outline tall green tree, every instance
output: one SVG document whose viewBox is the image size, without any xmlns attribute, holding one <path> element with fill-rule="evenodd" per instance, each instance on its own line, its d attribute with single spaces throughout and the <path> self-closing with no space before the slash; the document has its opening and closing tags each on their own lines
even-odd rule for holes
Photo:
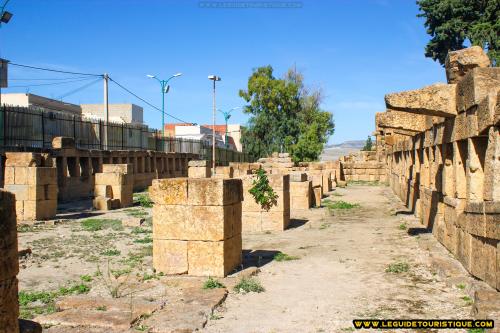
<svg viewBox="0 0 500 333">
<path fill-rule="evenodd" d="M 255 69 L 249 78 L 247 90 L 240 90 L 239 94 L 249 104 L 243 111 L 251 116 L 247 128 L 242 131 L 242 142 L 245 146 L 245 150 L 255 157 L 261 157 L 268 156 L 275 151 L 291 153 L 294 160 L 310 161 L 318 158 L 328 138 L 333 132 L 334 126 L 331 113 L 320 110 L 321 96 L 320 91 L 309 91 L 304 87 L 302 74 L 290 71 L 281 79 L 275 77 L 271 65 Z"/>
<path fill-rule="evenodd" d="M 417 0 L 417 4 L 421 12 L 418 16 L 425 18 L 425 25 L 428 34 L 432 37 L 426 47 L 425 52 L 426 57 L 430 57 L 444 65 L 448 51 L 452 51 L 461 49 L 465 47 L 464 43 L 468 41 L 473 45 L 478 45 L 487 51 L 490 58 L 497 67 L 500 63 L 500 40 L 499 36 L 500 28 L 500 0 Z"/>
<path fill-rule="evenodd" d="M 365 151 L 371 151 L 372 149 L 373 143 L 371 137 L 372 136 L 368 136 L 367 141 L 366 139 L 364 147 L 360 150 Z"/>
</svg>

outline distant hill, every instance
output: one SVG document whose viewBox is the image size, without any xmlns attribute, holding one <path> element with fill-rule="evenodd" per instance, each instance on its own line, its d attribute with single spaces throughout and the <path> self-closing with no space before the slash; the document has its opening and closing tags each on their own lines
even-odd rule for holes
<svg viewBox="0 0 500 333">
<path fill-rule="evenodd" d="M 329 145 L 325 146 L 324 150 L 320 157 L 320 160 L 325 161 L 337 160 L 338 158 L 360 150 L 365 146 L 365 140 L 349 140 L 351 141 L 346 141 L 342 143 L 338 144 Z"/>
</svg>

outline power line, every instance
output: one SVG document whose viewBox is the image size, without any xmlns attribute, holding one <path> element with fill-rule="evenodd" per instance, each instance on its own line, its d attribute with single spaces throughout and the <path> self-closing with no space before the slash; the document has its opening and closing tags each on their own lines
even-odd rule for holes
<svg viewBox="0 0 500 333">
<path fill-rule="evenodd" d="M 160 112 L 160 113 L 163 112 L 162 110 L 146 100 L 142 98 L 125 87 L 110 77 L 109 78 L 109 79 L 121 88 L 138 99 L 145 103 L 154 109 Z M 176 117 L 171 114 L 165 112 L 165 114 L 183 123 L 189 124 L 191 122 L 187 122 L 181 119 Z"/>
<path fill-rule="evenodd" d="M 77 75 L 94 76 L 99 77 L 103 77 L 103 74 L 93 74 L 76 72 L 66 71 L 40 67 L 25 65 L 9 62 L 9 65 L 33 69 L 47 71 L 61 73 Z"/>
<path fill-rule="evenodd" d="M 88 76 L 81 76 L 79 77 L 74 77 L 56 78 L 9 78 L 9 81 L 49 81 L 68 80 L 72 80 L 82 78 L 88 78 Z"/>
<path fill-rule="evenodd" d="M 84 85 L 60 96 L 57 98 L 62 100 L 63 98 L 78 92 L 102 80 L 100 79 L 102 78 L 98 78 L 98 79 Z"/>
<path fill-rule="evenodd" d="M 71 80 L 62 82 L 44 83 L 40 84 L 20 85 L 14 86 L 10 86 L 7 88 L 27 88 L 41 86 L 45 86 L 58 85 L 71 83 L 85 81 L 91 79 L 88 77 L 86 77 L 82 79 Z"/>
</svg>

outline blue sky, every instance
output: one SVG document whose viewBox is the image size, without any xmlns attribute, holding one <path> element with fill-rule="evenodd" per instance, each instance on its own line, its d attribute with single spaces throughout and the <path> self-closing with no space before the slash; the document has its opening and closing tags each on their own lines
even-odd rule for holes
<svg viewBox="0 0 500 333">
<path fill-rule="evenodd" d="M 429 38 L 423 25 L 423 19 L 416 17 L 418 10 L 414 0 L 356 0 L 302 1 L 299 9 L 214 9 L 200 8 L 199 1 L 134 0 L 10 0 L 7 9 L 15 14 L 11 22 L 0 29 L 0 56 L 16 63 L 89 73 L 109 73 L 112 78 L 159 107 L 161 100 L 159 84 L 145 75 L 154 74 L 165 78 L 180 71 L 184 75 L 171 81 L 171 89 L 166 98 L 166 111 L 184 120 L 199 123 L 211 123 L 212 98 L 211 83 L 206 77 L 211 73 L 223 77 L 217 88 L 217 106 L 224 109 L 245 105 L 238 95 L 239 89 L 246 88 L 247 80 L 253 68 L 268 64 L 274 67 L 276 76 L 281 76 L 294 65 L 305 74 L 306 85 L 323 89 L 325 95 L 323 109 L 333 112 L 336 129 L 329 143 L 338 143 L 348 140 L 363 139 L 374 130 L 374 113 L 384 110 L 384 93 L 417 88 L 439 81 L 445 82 L 445 74 L 440 65 L 424 57 L 424 48 Z M 144 118 L 148 125 L 161 128 L 161 114 L 111 84 L 110 89 L 110 103 L 132 102 L 144 107 Z M 75 103 L 102 103 L 102 83 L 100 82 L 63 99 Z M 30 92 L 50 97 L 58 97 L 85 84 L 87 80 L 67 84 L 29 87 Z M 11 79 L 62 78 L 69 76 L 10 67 L 9 75 Z M 10 80 L 10 86 L 45 83 L 57 81 Z M 231 119 L 232 123 L 245 123 L 248 117 L 236 111 Z M 28 88 L 9 88 L 4 92 L 26 92 Z M 219 113 L 218 122 L 224 121 Z"/>
</svg>

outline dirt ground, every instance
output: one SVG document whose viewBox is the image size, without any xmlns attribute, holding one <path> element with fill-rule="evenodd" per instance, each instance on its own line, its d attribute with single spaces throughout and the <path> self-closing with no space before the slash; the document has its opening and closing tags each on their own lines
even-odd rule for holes
<svg viewBox="0 0 500 333">
<path fill-rule="evenodd" d="M 49 293 L 53 299 L 69 299 L 66 306 L 70 309 L 83 301 L 74 298 L 83 295 L 106 300 L 108 305 L 117 300 L 111 297 L 110 278 L 126 290 L 127 283 L 151 291 L 142 295 L 155 306 L 143 306 L 150 309 L 147 316 L 139 315 L 130 321 L 130 332 L 142 331 L 159 333 L 179 331 L 186 332 L 200 329 L 207 332 L 353 332 L 352 322 L 354 318 L 438 318 L 454 319 L 469 318 L 474 289 L 485 286 L 470 277 L 437 241 L 406 210 L 386 186 L 363 184 L 335 190 L 325 200 L 325 207 L 294 216 L 291 228 L 281 233 L 262 233 L 243 236 L 244 267 L 256 265 L 260 271 L 255 278 L 264 286 L 265 292 L 237 293 L 233 288 L 238 276 L 221 280 L 228 291 L 205 293 L 200 291 L 207 278 L 165 277 L 154 273 L 151 264 L 151 209 L 139 206 L 102 214 L 88 209 L 88 202 L 58 215 L 60 221 L 51 225 L 19 228 L 19 249 L 31 248 L 32 254 L 21 259 L 20 284 L 21 316 L 27 318 L 50 316 L 63 307 L 39 296 L 41 292 Z M 116 332 L 110 329 L 56 329 L 65 319 L 51 317 L 48 332 Z M 123 227 L 120 221 L 131 217 L 146 219 L 142 227 Z M 106 306 L 98 306 L 94 304 L 88 318 L 92 321 L 96 312 L 106 310 Z M 279 251 L 290 256 L 282 261 L 273 260 Z M 345 204 L 334 205 L 337 200 Z"/>
</svg>

